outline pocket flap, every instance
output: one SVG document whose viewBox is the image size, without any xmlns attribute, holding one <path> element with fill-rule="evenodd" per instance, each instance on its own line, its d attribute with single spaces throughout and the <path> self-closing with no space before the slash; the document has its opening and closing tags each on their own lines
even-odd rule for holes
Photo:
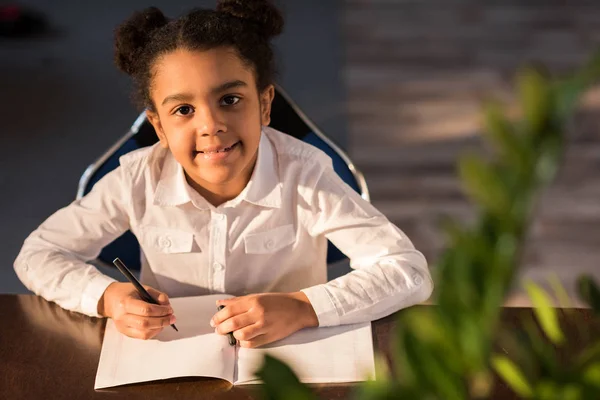
<svg viewBox="0 0 600 400">
<path fill-rule="evenodd" d="M 244 237 L 246 254 L 266 254 L 275 252 L 286 246 L 287 246 L 295 242 L 295 231 L 293 225 L 289 225 L 281 226 L 268 231 L 248 234 Z"/>
<path fill-rule="evenodd" d="M 145 227 L 141 229 L 144 242 L 158 251 L 164 253 L 182 253 L 191 252 L 193 245 L 194 234 L 189 232 L 176 230 L 152 227 Z"/>
</svg>

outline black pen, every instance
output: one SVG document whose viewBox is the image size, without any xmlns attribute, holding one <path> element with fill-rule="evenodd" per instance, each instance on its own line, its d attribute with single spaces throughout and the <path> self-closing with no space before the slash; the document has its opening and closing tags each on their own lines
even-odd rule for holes
<svg viewBox="0 0 600 400">
<path fill-rule="evenodd" d="M 146 302 L 151 304 L 160 305 L 145 289 L 121 260 L 117 257 L 113 262 L 113 263 L 119 270 L 134 286 L 138 292 L 142 300 Z M 178 331 L 174 323 L 170 325 L 177 331 Z"/>
<path fill-rule="evenodd" d="M 235 346 L 237 343 L 237 342 L 232 332 L 230 332 L 227 334 L 229 339 L 229 343 L 231 346 Z M 219 311 L 226 307 L 224 305 L 220 305 L 217 307 L 218 311 Z"/>
</svg>

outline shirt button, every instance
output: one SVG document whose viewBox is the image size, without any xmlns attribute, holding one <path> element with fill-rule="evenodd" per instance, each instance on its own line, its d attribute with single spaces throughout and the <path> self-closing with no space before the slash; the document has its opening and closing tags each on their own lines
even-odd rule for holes
<svg viewBox="0 0 600 400">
<path fill-rule="evenodd" d="M 225 217 L 225 215 L 221 214 L 216 214 L 216 218 L 219 220 L 223 220 Z"/>
<path fill-rule="evenodd" d="M 166 249 L 167 247 L 168 249 L 171 245 L 172 244 L 169 238 L 165 237 L 161 237 L 159 241 L 159 246 Z"/>
<path fill-rule="evenodd" d="M 265 248 L 269 250 L 273 248 L 274 244 L 274 241 L 270 239 L 265 242 Z"/>
<path fill-rule="evenodd" d="M 413 280 L 415 285 L 421 285 L 423 281 L 422 277 L 420 275 L 416 274 L 414 275 L 413 276 Z"/>
<path fill-rule="evenodd" d="M 215 262 L 213 265 L 214 269 L 217 271 L 222 271 L 224 268 L 222 264 Z"/>
</svg>

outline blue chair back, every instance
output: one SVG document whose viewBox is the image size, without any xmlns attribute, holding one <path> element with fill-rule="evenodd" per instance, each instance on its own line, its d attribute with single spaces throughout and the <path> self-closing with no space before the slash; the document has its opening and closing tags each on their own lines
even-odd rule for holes
<svg viewBox="0 0 600 400">
<path fill-rule="evenodd" d="M 320 131 L 302 112 L 291 100 L 281 88 L 277 87 L 271 114 L 271 127 L 291 135 L 322 150 L 331 157 L 335 171 L 344 181 L 369 202 L 369 195 L 366 183 L 362 175 L 354 166 L 347 155 Z M 77 198 L 84 196 L 90 191 L 96 182 L 119 165 L 119 158 L 123 155 L 140 148 L 154 144 L 159 140 L 152 126 L 145 117 L 143 112 L 138 118 L 128 133 L 116 143 L 101 157 L 85 171 L 80 180 Z M 116 257 L 120 257 L 130 269 L 139 270 L 141 266 L 139 243 L 134 235 L 129 231 L 105 247 L 98 258 L 105 263 L 111 264 Z M 343 260 L 347 257 L 329 241 L 328 248 L 327 263 L 331 264 Z"/>
</svg>

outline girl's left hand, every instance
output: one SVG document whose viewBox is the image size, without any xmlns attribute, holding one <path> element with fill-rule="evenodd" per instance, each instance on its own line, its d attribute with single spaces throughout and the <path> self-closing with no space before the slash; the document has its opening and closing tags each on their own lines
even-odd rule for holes
<svg viewBox="0 0 600 400">
<path fill-rule="evenodd" d="M 303 292 L 293 293 L 271 293 L 255 294 L 217 301 L 217 306 L 222 305 L 226 307 L 217 312 L 210 321 L 210 325 L 215 328 L 215 332 L 223 335 L 232 332 L 242 347 L 253 348 L 273 342 L 286 337 L 303 328 L 308 327 L 318 326 L 318 318 L 309 300 Z"/>
</svg>

